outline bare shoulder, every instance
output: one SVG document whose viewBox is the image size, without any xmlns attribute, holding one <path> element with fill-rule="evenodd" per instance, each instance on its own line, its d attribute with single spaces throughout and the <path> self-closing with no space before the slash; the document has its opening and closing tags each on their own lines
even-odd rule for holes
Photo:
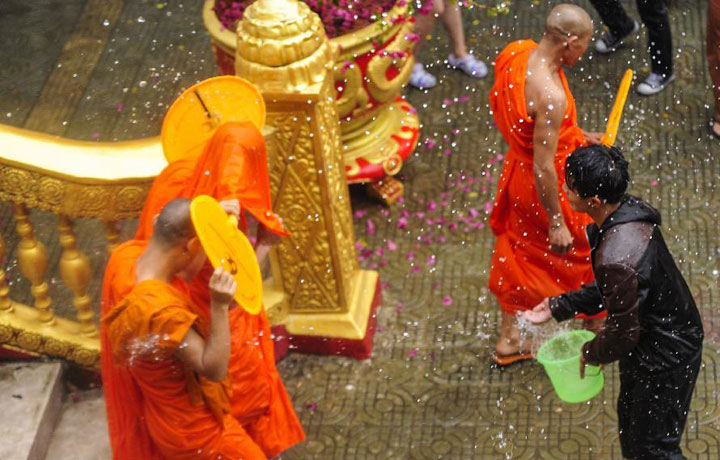
<svg viewBox="0 0 720 460">
<path fill-rule="evenodd" d="M 540 70 L 534 71 L 528 68 L 525 85 L 525 95 L 528 114 L 533 117 L 550 118 L 562 117 L 567 107 L 567 98 L 561 82 L 553 75 L 548 72 Z"/>
</svg>

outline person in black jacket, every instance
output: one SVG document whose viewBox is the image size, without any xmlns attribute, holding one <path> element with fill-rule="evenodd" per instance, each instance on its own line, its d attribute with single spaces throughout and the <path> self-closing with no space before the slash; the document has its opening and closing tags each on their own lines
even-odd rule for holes
<svg viewBox="0 0 720 460">
<path fill-rule="evenodd" d="M 617 407 L 622 454 L 629 459 L 684 459 L 680 443 L 701 361 L 703 330 L 700 316 L 690 291 L 665 243 L 660 228 L 661 219 L 659 212 L 641 199 L 625 194 L 629 181 L 628 163 L 617 148 L 595 145 L 578 148 L 566 161 L 566 192 L 573 210 L 589 214 L 595 221 L 587 229 L 596 281 L 578 290 L 545 300 L 532 310 L 524 313 L 525 318 L 534 323 L 546 322 L 551 318 L 561 321 L 573 318 L 578 313 L 593 315 L 605 309 L 608 314 L 604 329 L 592 340 L 583 345 L 581 356 L 581 376 L 586 364 L 600 365 L 619 360 L 620 378 L 620 393 Z"/>
</svg>

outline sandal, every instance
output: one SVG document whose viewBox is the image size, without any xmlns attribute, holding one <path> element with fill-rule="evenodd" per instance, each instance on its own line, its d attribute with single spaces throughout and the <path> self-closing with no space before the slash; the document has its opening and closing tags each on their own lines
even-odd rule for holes
<svg viewBox="0 0 720 460">
<path fill-rule="evenodd" d="M 485 63 L 477 59 L 471 54 L 468 55 L 461 59 L 456 58 L 453 54 L 449 54 L 447 61 L 449 66 L 455 69 L 459 69 L 467 75 L 471 77 L 480 79 L 486 77 L 488 73 L 488 68 Z"/>
<path fill-rule="evenodd" d="M 432 88 L 437 85 L 437 80 L 435 76 L 434 76 L 424 69 L 424 67 L 422 63 L 419 62 L 414 65 L 409 80 L 409 84 L 414 87 L 418 89 L 427 89 Z"/>
<path fill-rule="evenodd" d="M 536 355 L 532 352 L 517 352 L 517 353 L 506 355 L 500 355 L 496 353 L 493 353 L 493 363 L 499 367 L 506 367 L 519 362 L 534 359 Z"/>
</svg>

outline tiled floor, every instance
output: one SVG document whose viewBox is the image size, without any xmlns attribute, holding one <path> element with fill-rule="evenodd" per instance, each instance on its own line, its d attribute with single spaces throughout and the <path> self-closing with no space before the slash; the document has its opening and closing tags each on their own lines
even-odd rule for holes
<svg viewBox="0 0 720 460">
<path fill-rule="evenodd" d="M 604 391 L 590 403 L 570 406 L 559 401 L 539 364 L 525 363 L 506 370 L 493 369 L 489 363 L 499 309 L 486 287 L 493 238 L 485 223 L 505 147 L 490 118 L 486 101 L 491 79 L 474 81 L 439 64 L 449 51 L 444 33 L 438 24 L 432 44 L 424 50 L 424 58 L 441 80 L 441 86 L 427 93 L 407 92 L 423 120 L 422 145 L 402 171 L 407 191 L 405 202 L 387 211 L 355 191 L 356 234 L 368 251 L 360 251 L 363 265 L 379 269 L 384 286 L 372 361 L 359 362 L 341 358 L 292 355 L 279 365 L 308 435 L 308 441 L 283 455 L 287 459 L 397 459 L 401 458 L 620 459 L 614 404 L 617 393 L 617 368 L 608 366 Z M 0 57 L 10 71 L 0 79 L 0 109 L 4 122 L 76 138 L 109 140 L 142 137 L 157 134 L 166 107 L 184 86 L 215 72 L 208 40 L 200 20 L 201 1 L 176 2 L 101 0 L 44 1 L 32 8 L 17 0 L 5 0 L 0 6 L 0 33 L 4 42 Z M 684 440 L 688 457 L 708 460 L 720 457 L 720 411 L 718 407 L 718 320 L 714 301 L 718 300 L 720 199 L 716 185 L 720 176 L 720 144 L 708 137 L 710 86 L 704 54 L 705 0 L 674 1 L 671 13 L 677 56 L 677 81 L 663 94 L 649 99 L 630 94 L 620 138 L 631 164 L 632 192 L 647 199 L 663 212 L 665 236 L 702 309 L 707 335 L 704 360 Z M 610 58 L 591 54 L 567 75 L 576 97 L 582 126 L 601 131 L 622 72 L 630 65 L 642 76 L 648 71 L 644 32 L 639 39 Z M 490 63 L 501 47 L 514 38 L 540 38 L 542 21 L 552 2 L 524 0 L 512 2 L 510 15 L 489 18 L 481 7 L 464 12 L 470 48 Z M 12 218 L 4 218 L 0 226 L 7 241 L 11 243 Z M 102 268 L 103 256 L 99 249 L 94 267 Z"/>
</svg>

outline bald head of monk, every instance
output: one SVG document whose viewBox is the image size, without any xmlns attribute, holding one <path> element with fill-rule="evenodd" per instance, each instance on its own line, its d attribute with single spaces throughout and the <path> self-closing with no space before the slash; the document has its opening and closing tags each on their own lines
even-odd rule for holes
<svg viewBox="0 0 720 460">
<path fill-rule="evenodd" d="M 188 280 L 194 278 L 203 266 L 206 260 L 205 254 L 196 234 L 190 215 L 190 200 L 183 198 L 176 198 L 168 203 L 155 218 L 152 237 L 149 242 L 148 250 L 153 254 L 153 258 L 147 258 L 143 261 L 144 265 L 153 264 L 153 259 L 158 267 L 171 278 L 175 276 Z"/>
<path fill-rule="evenodd" d="M 559 4 L 552 9 L 546 19 L 545 26 L 545 34 L 542 40 L 549 40 L 557 46 L 562 46 L 563 48 L 561 55 L 563 65 L 570 66 L 574 65 L 586 51 L 593 33 L 593 23 L 590 17 L 586 11 L 578 6 L 570 4 Z"/>
</svg>

